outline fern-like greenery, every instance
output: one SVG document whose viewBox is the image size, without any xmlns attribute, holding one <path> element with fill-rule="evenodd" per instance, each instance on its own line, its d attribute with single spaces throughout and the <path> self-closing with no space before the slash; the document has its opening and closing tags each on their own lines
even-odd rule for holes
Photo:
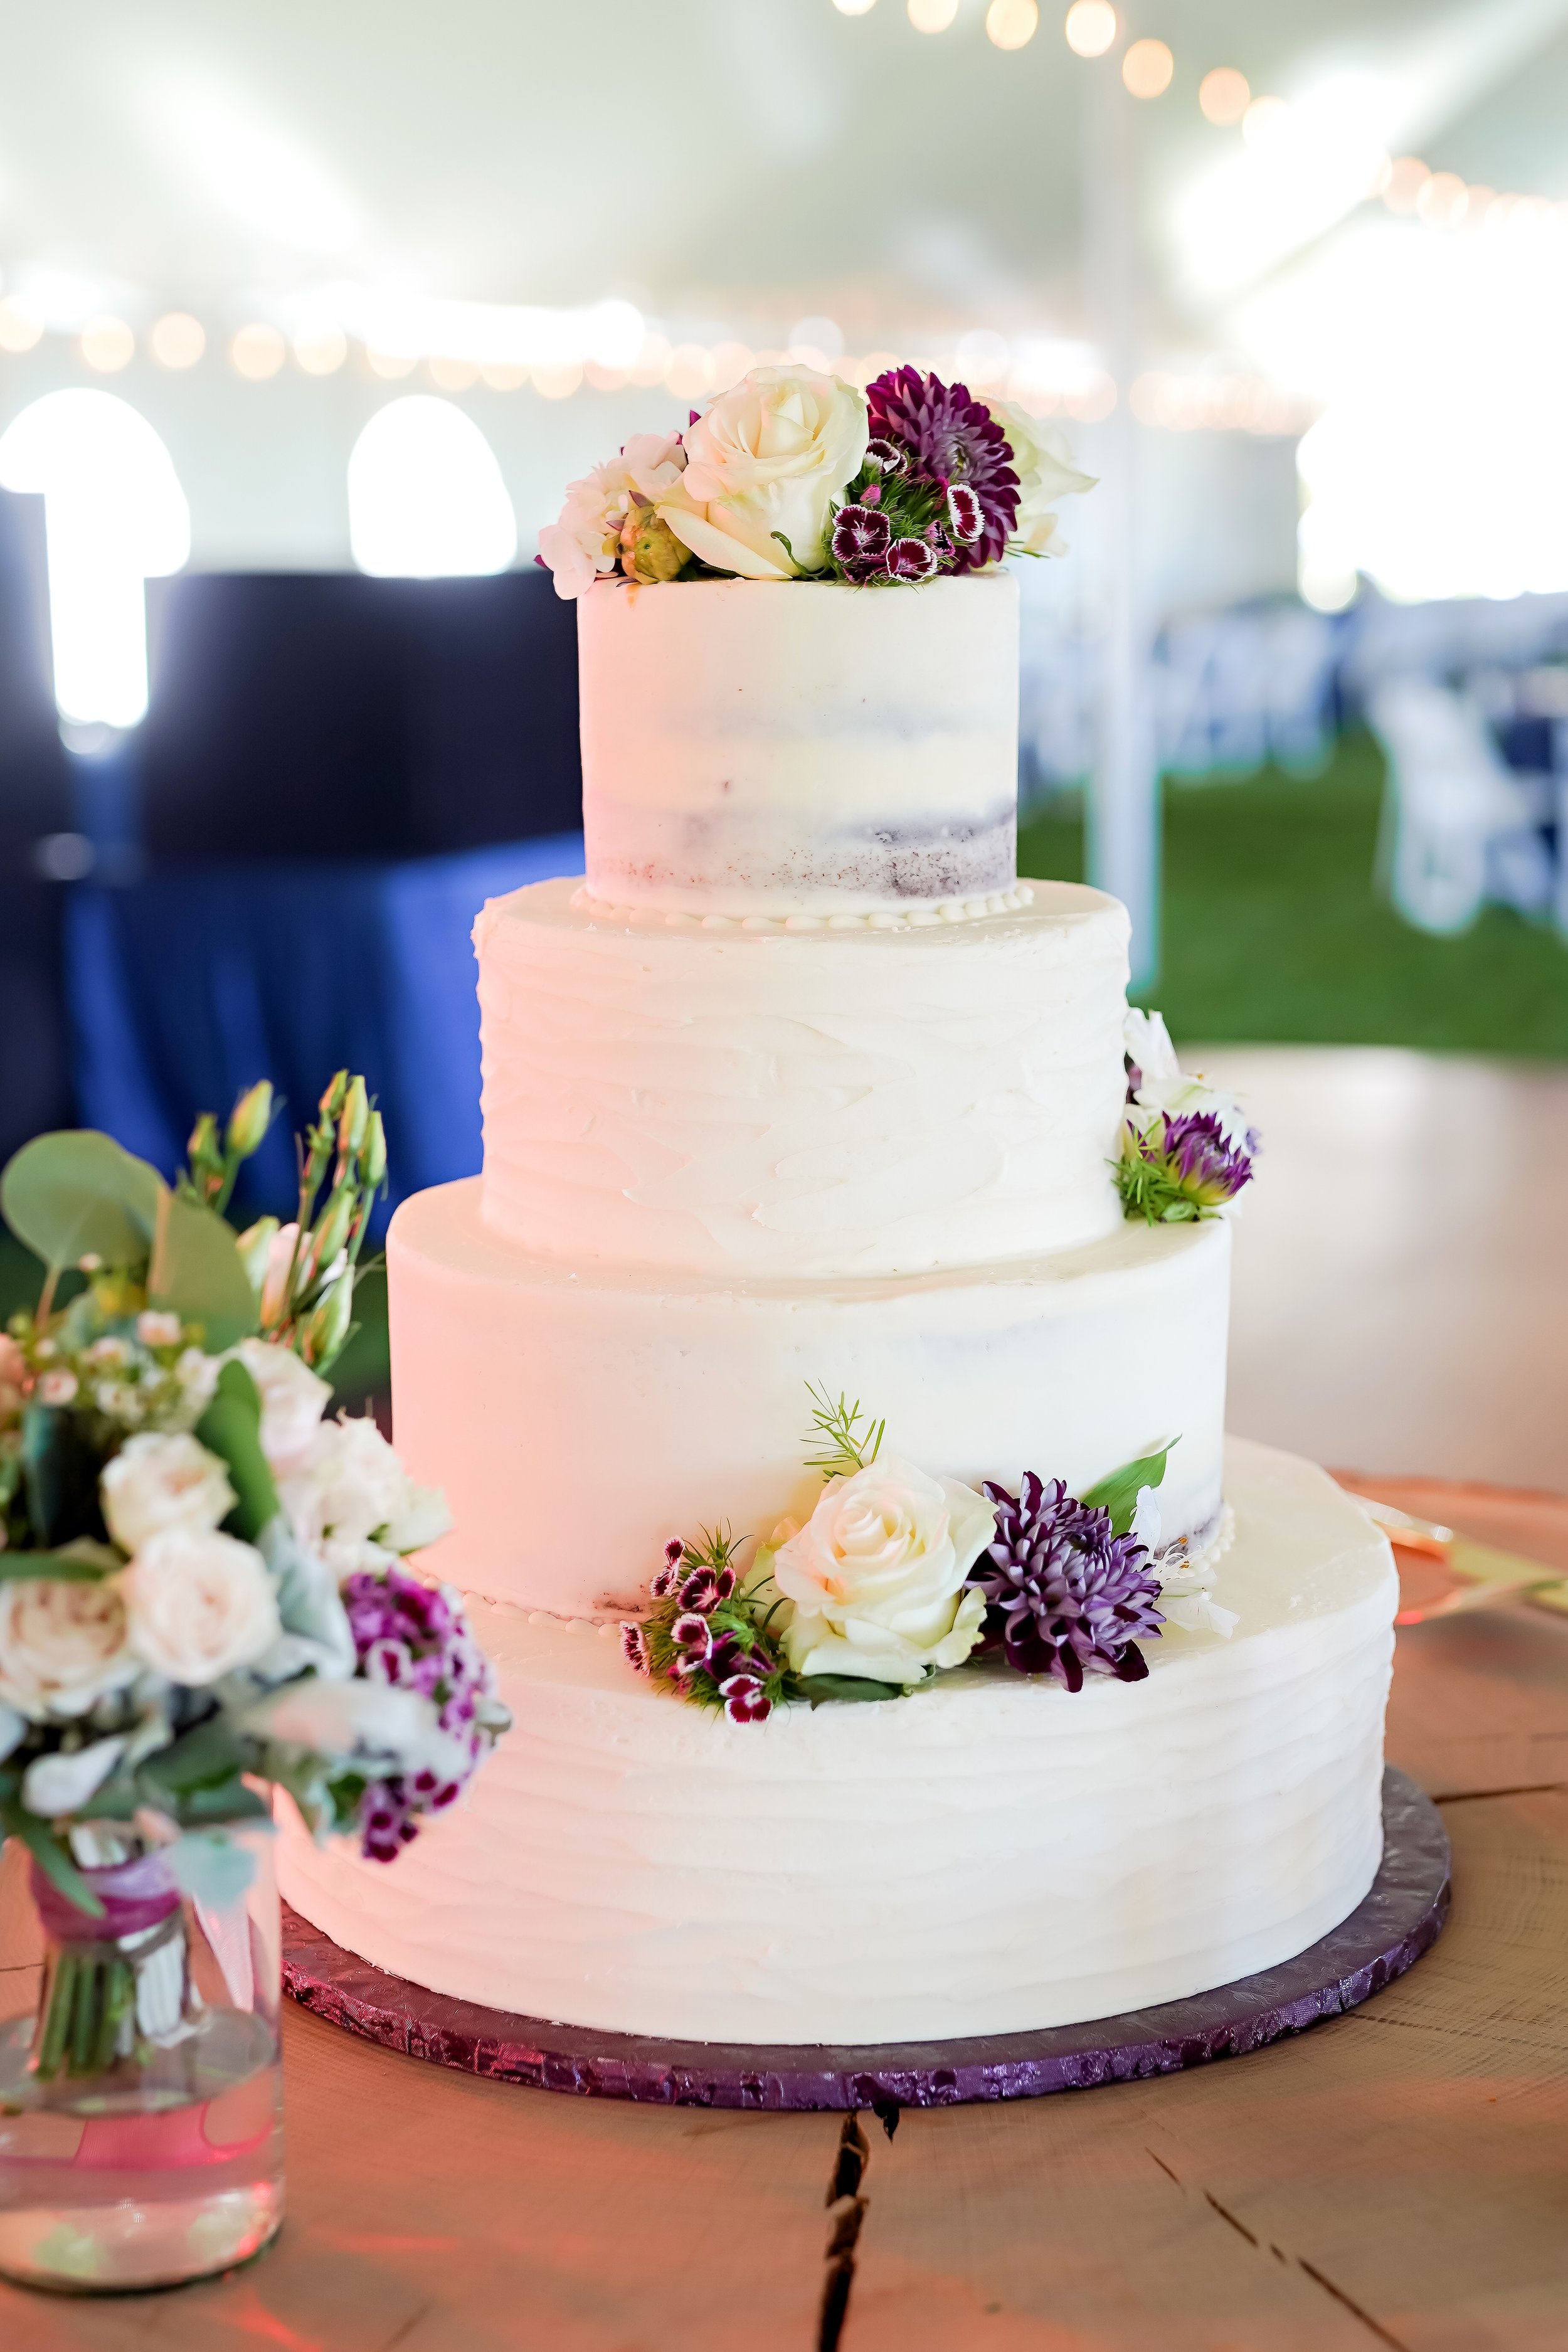
<svg viewBox="0 0 1568 2352">
<path fill-rule="evenodd" d="M 821 1470 L 825 1476 L 847 1475 L 868 1466 L 878 1457 L 885 1430 L 885 1420 L 872 1423 L 858 1402 L 848 1406 L 842 1391 L 834 1402 L 826 1391 L 806 1383 L 812 1402 L 812 1426 L 805 1443 L 817 1450 L 805 1455 L 806 1467 Z M 868 1423 L 864 1433 L 860 1433 L 861 1422 Z"/>
</svg>

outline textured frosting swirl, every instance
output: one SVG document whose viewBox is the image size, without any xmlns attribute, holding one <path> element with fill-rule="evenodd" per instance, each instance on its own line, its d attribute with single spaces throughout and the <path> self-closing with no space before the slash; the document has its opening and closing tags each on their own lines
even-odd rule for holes
<svg viewBox="0 0 1568 2352">
<path fill-rule="evenodd" d="M 913 1272 L 1064 1249 L 1111 1230 L 1121 1216 L 1109 1172 L 1121 1116 L 1127 919 L 1119 902 L 1077 885 L 1036 884 L 1031 906 L 953 926 L 792 933 L 647 928 L 574 911 L 571 884 L 549 882 L 490 903 L 476 926 L 484 1051 L 485 1217 L 493 1231 L 533 1253 L 586 1262 L 803 1277 Z"/>
</svg>

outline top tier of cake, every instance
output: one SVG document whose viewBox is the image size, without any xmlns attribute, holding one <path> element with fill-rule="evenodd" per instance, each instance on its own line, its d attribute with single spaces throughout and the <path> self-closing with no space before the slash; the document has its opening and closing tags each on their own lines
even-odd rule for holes
<svg viewBox="0 0 1568 2352">
<path fill-rule="evenodd" d="M 1001 572 L 899 588 L 723 580 L 645 587 L 604 582 L 578 603 L 586 887 L 598 901 L 700 915 L 841 917 L 984 900 L 1010 889 L 1015 880 L 1018 625 L 1016 582 Z"/>
</svg>

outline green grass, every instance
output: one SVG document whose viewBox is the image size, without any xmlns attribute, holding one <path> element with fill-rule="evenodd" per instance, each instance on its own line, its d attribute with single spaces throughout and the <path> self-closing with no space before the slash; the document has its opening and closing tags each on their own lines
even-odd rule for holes
<svg viewBox="0 0 1568 2352">
<path fill-rule="evenodd" d="M 1552 931 L 1493 908 L 1463 937 L 1442 940 L 1414 930 L 1374 895 L 1372 877 L 1383 773 L 1381 758 L 1366 736 L 1349 737 L 1324 775 L 1305 781 L 1271 770 L 1243 782 L 1164 787 L 1165 870 L 1161 974 L 1146 995 L 1160 1005 L 1176 1036 L 1208 1040 L 1373 1044 L 1539 1057 L 1568 1057 L 1568 948 Z M 1021 829 L 1020 872 L 1081 878 L 1082 826 L 1074 815 L 1051 814 Z"/>
</svg>

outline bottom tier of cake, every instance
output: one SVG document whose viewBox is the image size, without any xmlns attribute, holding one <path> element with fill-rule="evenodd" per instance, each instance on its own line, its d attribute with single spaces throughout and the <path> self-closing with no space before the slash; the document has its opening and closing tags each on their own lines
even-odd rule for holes
<svg viewBox="0 0 1568 2352">
<path fill-rule="evenodd" d="M 476 1604 L 474 1621 L 517 1719 L 462 1804 L 433 1824 L 392 1870 L 311 1844 L 290 1816 L 282 1837 L 281 1886 L 295 1908 L 347 1950 L 436 1990 L 528 2015 L 653 2035 L 764 2044 L 932 2041 L 1090 2020 L 1184 1997 L 1279 1963 L 1330 1931 L 1363 1899 L 1380 1863 L 1383 1728 L 1398 1586 L 1385 1538 L 1320 1470 L 1290 1456 L 1233 1441 L 1226 1472 L 1236 1536 L 1218 1568 L 1215 1598 L 1239 1617 L 1231 1637 L 1170 1629 L 1150 1647 L 1146 1682 L 1092 1681 L 1079 1694 L 992 1665 L 963 1669 L 899 1702 L 783 1707 L 763 1725 L 738 1726 L 681 1704 L 628 1670 L 611 1628 Z"/>
</svg>

